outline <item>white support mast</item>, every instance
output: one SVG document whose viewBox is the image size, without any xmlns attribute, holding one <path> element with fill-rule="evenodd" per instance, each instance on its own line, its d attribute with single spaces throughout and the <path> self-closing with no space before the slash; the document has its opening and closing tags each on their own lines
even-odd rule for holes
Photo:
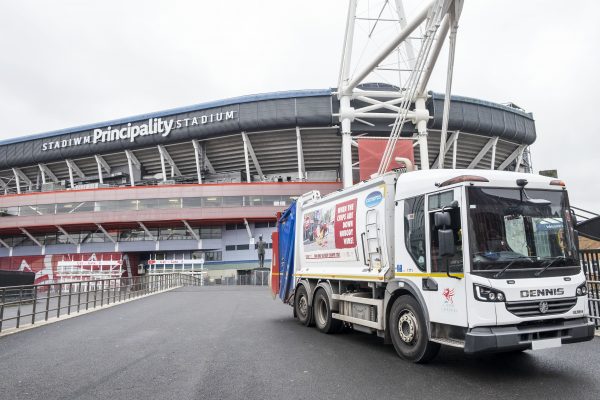
<svg viewBox="0 0 600 400">
<path fill-rule="evenodd" d="M 359 8 L 358 0 L 350 0 L 349 5 L 337 94 L 340 102 L 339 118 L 342 136 L 342 146 L 341 163 L 344 188 L 352 185 L 352 122 L 373 126 L 371 120 L 389 119 L 393 123 L 389 139 L 378 170 L 378 174 L 384 173 L 391 164 L 396 143 L 400 137 L 405 122 L 409 121 L 417 128 L 421 170 L 430 166 L 427 141 L 427 122 L 430 116 L 426 107 L 427 87 L 431 74 L 449 30 L 451 30 L 444 114 L 443 134 L 447 132 L 447 126 L 456 34 L 463 0 L 428 0 L 421 10 L 407 17 L 402 0 L 382 1 L 382 5 L 376 9 L 373 17 L 368 5 Z M 368 40 L 374 40 L 377 35 L 376 28 L 383 26 L 384 38 L 373 53 L 367 56 L 364 47 L 356 63 L 352 58 L 353 49 L 358 43 L 355 33 L 356 23 L 369 23 L 363 31 L 368 32 Z M 371 75 L 376 75 L 374 80 L 378 81 L 383 71 L 396 71 L 396 79 L 393 84 L 387 80 L 388 87 L 370 91 L 366 86 L 361 87 Z M 395 22 L 396 33 L 389 34 L 389 22 Z M 442 140 L 441 150 L 444 155 L 446 140 Z M 360 101 L 361 107 L 355 108 L 353 102 Z M 441 157 L 437 165 L 443 167 Z M 408 75 L 407 79 L 402 78 L 403 73 Z M 369 14 L 363 16 L 365 8 Z"/>
</svg>

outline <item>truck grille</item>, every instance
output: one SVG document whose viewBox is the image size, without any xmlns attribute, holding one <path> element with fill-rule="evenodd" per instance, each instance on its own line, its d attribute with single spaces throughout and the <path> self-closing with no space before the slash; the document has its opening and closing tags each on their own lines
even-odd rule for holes
<svg viewBox="0 0 600 400">
<path fill-rule="evenodd" d="M 558 299 L 541 300 L 527 301 L 507 302 L 506 305 L 507 310 L 518 317 L 529 317 L 546 315 L 561 314 L 566 312 L 573 308 L 577 302 L 577 298 L 562 298 Z M 546 307 L 540 303 L 547 302 L 547 307 Z M 545 308 L 546 312 L 542 312 Z"/>
</svg>

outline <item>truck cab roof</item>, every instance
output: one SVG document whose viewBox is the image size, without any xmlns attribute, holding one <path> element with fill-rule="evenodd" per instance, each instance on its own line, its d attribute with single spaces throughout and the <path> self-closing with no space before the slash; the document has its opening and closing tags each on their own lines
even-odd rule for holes
<svg viewBox="0 0 600 400">
<path fill-rule="evenodd" d="M 528 183 L 526 187 L 529 189 L 539 189 L 560 190 L 565 187 L 561 180 L 534 174 L 508 171 L 486 170 L 462 169 L 431 169 L 402 173 L 398 176 L 397 185 L 397 199 L 407 198 L 455 186 L 473 184 L 477 186 L 490 187 L 509 187 L 518 188 L 517 179 L 526 179 Z"/>
</svg>

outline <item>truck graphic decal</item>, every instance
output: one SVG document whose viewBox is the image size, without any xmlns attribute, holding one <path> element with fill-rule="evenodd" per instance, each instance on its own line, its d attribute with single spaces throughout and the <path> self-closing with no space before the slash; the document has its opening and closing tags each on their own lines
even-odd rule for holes
<svg viewBox="0 0 600 400">
<path fill-rule="evenodd" d="M 356 237 L 356 212 L 357 198 L 350 200 L 335 204 L 329 204 L 306 214 L 303 220 L 303 234 L 304 254 L 305 260 L 320 260 L 325 259 L 329 260 L 342 261 L 357 260 L 356 249 L 357 244 Z"/>
</svg>

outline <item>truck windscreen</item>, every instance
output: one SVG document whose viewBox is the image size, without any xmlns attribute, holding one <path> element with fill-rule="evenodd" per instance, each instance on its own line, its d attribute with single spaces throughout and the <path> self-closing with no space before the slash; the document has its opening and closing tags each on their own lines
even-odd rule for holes
<svg viewBox="0 0 600 400">
<path fill-rule="evenodd" d="M 540 270 L 550 265 L 549 269 L 579 265 L 566 192 L 563 191 L 468 187 L 470 248 L 472 263 L 472 271 L 501 271 L 509 268 L 513 270 Z"/>
</svg>

